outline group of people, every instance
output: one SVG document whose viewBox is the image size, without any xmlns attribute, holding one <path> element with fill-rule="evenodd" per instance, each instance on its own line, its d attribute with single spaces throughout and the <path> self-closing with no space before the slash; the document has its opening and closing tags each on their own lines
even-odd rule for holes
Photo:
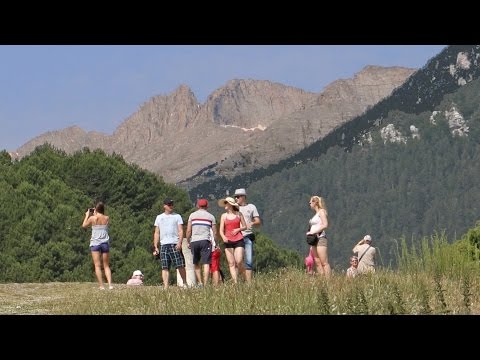
<svg viewBox="0 0 480 360">
<path fill-rule="evenodd" d="M 309 221 L 309 229 L 306 233 L 307 236 L 315 235 L 314 242 L 310 244 L 309 255 L 305 258 L 306 272 L 309 274 L 314 274 L 316 269 L 318 274 L 329 276 L 331 272 L 331 268 L 328 261 L 328 239 L 325 231 L 328 227 L 328 212 L 323 198 L 315 195 L 310 198 L 309 205 L 315 214 Z M 371 245 L 372 239 L 370 235 L 366 235 L 363 239 L 358 242 L 353 249 L 353 252 L 359 255 L 350 257 L 350 267 L 347 271 L 347 277 L 354 277 L 357 275 L 375 271 L 375 259 L 376 249 Z"/>
<path fill-rule="evenodd" d="M 246 192 L 244 188 L 235 190 L 234 198 L 227 197 L 218 201 L 218 205 L 224 208 L 225 212 L 221 215 L 219 228 L 217 232 L 215 217 L 208 210 L 208 199 L 197 199 L 197 210 L 189 215 L 187 226 L 186 237 L 188 246 L 192 253 L 196 281 L 199 288 L 208 284 L 211 274 L 213 285 L 218 285 L 220 280 L 220 263 L 221 251 L 219 245 L 220 238 L 225 246 L 225 253 L 231 277 L 235 284 L 241 275 L 248 283 L 252 280 L 253 260 L 253 243 L 255 238 L 251 227 L 261 225 L 260 216 L 255 205 L 246 203 Z M 155 228 L 153 240 L 153 255 L 160 255 L 163 285 L 167 289 L 169 285 L 169 270 L 172 265 L 176 268 L 182 279 L 183 284 L 187 284 L 185 268 L 185 261 L 182 253 L 183 223 L 181 216 L 174 212 L 174 199 L 164 199 L 164 212 L 156 217 L 154 224 Z"/>
<path fill-rule="evenodd" d="M 361 240 L 353 247 L 353 252 L 359 255 L 350 256 L 350 267 L 347 269 L 346 276 L 350 278 L 356 277 L 358 275 L 370 273 L 375 272 L 375 261 L 376 249 L 371 245 L 372 239 L 370 235 L 365 235 L 363 239 Z"/>
<path fill-rule="evenodd" d="M 218 205 L 224 208 L 226 213 L 221 214 L 219 232 L 217 230 L 215 217 L 207 211 L 208 203 L 207 199 L 197 199 L 197 210 L 189 215 L 186 233 L 187 245 L 192 254 L 195 275 L 198 288 L 208 284 L 211 275 L 213 285 L 218 285 L 222 276 L 220 268 L 221 249 L 218 243 L 221 238 L 225 246 L 225 252 L 232 279 L 236 284 L 240 275 L 248 282 L 252 281 L 253 261 L 254 251 L 253 246 L 255 238 L 252 227 L 261 225 L 260 216 L 255 205 L 247 203 L 245 189 L 241 188 L 235 190 L 234 198 L 227 197 L 218 201 Z M 176 268 L 182 280 L 183 286 L 187 284 L 186 278 L 185 261 L 182 251 L 182 243 L 184 236 L 183 221 L 180 215 L 174 212 L 174 199 L 168 198 L 163 201 L 164 212 L 156 217 L 154 224 L 153 245 L 153 255 L 159 258 L 162 270 L 161 275 L 164 288 L 169 288 L 169 271 L 172 265 Z M 109 217 L 105 215 L 105 206 L 103 202 L 98 202 L 95 207 L 87 209 L 82 225 L 85 228 L 92 226 L 92 234 L 90 240 L 90 249 L 94 265 L 96 277 L 101 290 L 105 290 L 102 271 L 103 268 L 109 289 L 113 289 L 111 272 L 109 262 L 110 239 L 108 233 Z M 127 280 L 127 285 L 143 285 L 143 275 L 140 270 L 135 270 L 131 279 Z"/>
<path fill-rule="evenodd" d="M 223 241 L 230 275 L 235 284 L 241 276 L 247 283 L 252 280 L 255 235 L 251 229 L 262 224 L 256 205 L 247 202 L 246 190 L 241 188 L 235 190 L 234 196 L 218 200 L 218 205 L 224 208 L 225 212 L 221 215 L 218 232 L 215 217 L 207 210 L 209 205 L 207 199 L 197 199 L 197 211 L 190 214 L 185 235 L 188 247 L 192 253 L 194 269 L 197 286 L 202 287 L 208 284 L 211 275 L 213 285 L 218 285 L 220 281 L 220 266 L 221 250 L 219 246 L 219 239 Z M 153 245 L 153 255 L 159 258 L 162 270 L 161 275 L 164 288 L 169 287 L 169 272 L 172 265 L 177 269 L 183 284 L 187 285 L 185 265 L 185 259 L 182 252 L 182 244 L 184 237 L 183 221 L 181 216 L 174 212 L 174 199 L 168 198 L 163 201 L 164 212 L 156 217 L 154 224 Z M 88 208 L 81 227 L 92 227 L 90 246 L 96 276 L 100 289 L 105 290 L 102 274 L 102 265 L 104 270 L 109 289 L 113 289 L 111 272 L 109 262 L 109 237 L 108 233 L 109 217 L 105 215 L 105 204 L 99 201 L 94 208 Z M 315 214 L 309 221 L 309 229 L 305 235 L 315 238 L 310 244 L 309 254 L 305 259 L 308 274 L 317 273 L 328 277 L 332 271 L 328 261 L 328 239 L 325 231 L 328 227 L 328 214 L 324 199 L 315 195 L 310 198 L 309 205 Z M 354 277 L 359 274 L 375 271 L 375 257 L 376 249 L 371 245 L 372 237 L 367 235 L 352 248 L 357 255 L 350 258 L 351 267 L 347 271 L 347 277 Z M 129 285 L 143 285 L 143 275 L 140 270 L 135 270 Z"/>
</svg>

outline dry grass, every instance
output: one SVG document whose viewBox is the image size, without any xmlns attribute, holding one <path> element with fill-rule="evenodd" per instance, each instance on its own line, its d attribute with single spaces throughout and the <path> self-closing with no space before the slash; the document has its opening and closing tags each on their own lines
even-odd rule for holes
<svg viewBox="0 0 480 360">
<path fill-rule="evenodd" d="M 251 285 L 243 284 L 236 285 L 226 284 L 217 288 L 193 289 L 181 289 L 174 287 L 164 291 L 160 286 L 129 287 L 118 283 L 113 290 L 100 291 L 94 283 L 56 283 L 0 284 L 0 314 L 164 314 L 169 315 L 194 314 L 386 314 L 480 314 L 480 279 L 479 275 L 466 277 L 462 281 L 443 276 L 433 277 L 425 272 L 416 274 L 392 272 L 378 272 L 370 276 L 352 279 L 346 279 L 343 275 L 335 274 L 328 280 L 321 277 L 311 277 L 298 270 L 285 270 L 273 274 L 259 275 Z"/>
</svg>

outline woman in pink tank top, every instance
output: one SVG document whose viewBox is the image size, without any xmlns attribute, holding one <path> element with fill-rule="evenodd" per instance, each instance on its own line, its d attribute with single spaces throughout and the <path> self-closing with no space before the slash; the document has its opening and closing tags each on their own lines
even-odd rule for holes
<svg viewBox="0 0 480 360">
<path fill-rule="evenodd" d="M 221 215 L 219 231 L 222 239 L 225 245 L 225 252 L 231 276 L 234 283 L 237 283 L 238 273 L 245 274 L 244 259 L 245 244 L 243 238 L 242 231 L 247 229 L 246 223 L 242 214 L 239 210 L 239 206 L 232 197 L 228 197 L 218 201 L 218 205 L 224 208 L 226 212 Z"/>
</svg>

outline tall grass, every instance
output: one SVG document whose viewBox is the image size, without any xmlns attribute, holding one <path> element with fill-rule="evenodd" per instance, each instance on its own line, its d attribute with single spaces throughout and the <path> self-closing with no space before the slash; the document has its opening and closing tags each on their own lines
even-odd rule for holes
<svg viewBox="0 0 480 360">
<path fill-rule="evenodd" d="M 172 315 L 197 314 L 201 315 L 268 314 L 274 315 L 307 314 L 337 315 L 342 314 L 367 315 L 378 314 L 480 314 L 480 268 L 476 243 L 466 238 L 449 245 L 444 234 L 437 234 L 429 238 L 425 238 L 418 247 L 408 247 L 404 239 L 398 252 L 398 270 L 381 269 L 375 273 L 348 279 L 344 274 L 333 273 L 329 278 L 308 275 L 302 270 L 293 268 L 283 269 L 270 273 L 257 274 L 252 284 L 240 283 L 236 285 L 230 282 L 218 287 L 206 287 L 202 289 L 183 289 L 173 286 L 166 290 L 159 286 L 128 287 L 123 284 L 116 284 L 113 290 L 100 291 L 95 283 L 0 284 L 0 314 L 150 314 Z"/>
<path fill-rule="evenodd" d="M 424 237 L 421 241 L 419 247 L 415 245 L 414 241 L 409 247 L 404 237 L 401 241 L 400 249 L 397 249 L 397 258 L 398 270 L 403 273 L 408 273 L 413 274 L 426 272 L 431 275 L 439 274 L 453 278 L 460 279 L 474 271 L 480 271 L 480 262 L 471 254 L 477 254 L 478 250 L 475 245 L 464 239 L 453 244 L 449 244 L 445 233 L 437 233 L 430 237 Z"/>
<path fill-rule="evenodd" d="M 239 314 L 255 315 L 260 314 L 282 315 L 291 314 L 321 314 L 328 315 L 351 314 L 357 315 L 388 314 L 480 314 L 480 283 L 478 274 L 460 282 L 441 274 L 436 279 L 426 272 L 414 274 L 389 271 L 383 271 L 352 279 L 340 274 L 334 274 L 328 279 L 308 275 L 297 269 L 287 269 L 274 273 L 258 275 L 252 284 L 241 283 L 237 285 L 229 283 L 216 288 L 208 287 L 201 289 L 183 289 L 172 286 L 167 291 L 158 286 L 128 287 L 122 284 L 116 284 L 113 290 L 98 291 L 96 283 L 0 284 L 0 314 L 128 314 L 179 315 L 190 314 L 211 315 L 218 314 L 222 315 Z"/>
</svg>

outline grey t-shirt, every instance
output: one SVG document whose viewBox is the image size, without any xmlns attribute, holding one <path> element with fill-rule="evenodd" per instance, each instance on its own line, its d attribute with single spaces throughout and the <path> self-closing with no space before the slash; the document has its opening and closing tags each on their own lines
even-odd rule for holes
<svg viewBox="0 0 480 360">
<path fill-rule="evenodd" d="M 257 209 L 255 205 L 251 204 L 246 204 L 248 205 L 241 206 L 239 207 L 242 214 L 243 214 L 245 221 L 247 225 L 253 222 L 255 217 L 259 217 L 259 214 Z M 241 232 L 244 237 L 247 235 L 252 234 L 252 230 L 250 229 L 247 229 Z"/>
</svg>

